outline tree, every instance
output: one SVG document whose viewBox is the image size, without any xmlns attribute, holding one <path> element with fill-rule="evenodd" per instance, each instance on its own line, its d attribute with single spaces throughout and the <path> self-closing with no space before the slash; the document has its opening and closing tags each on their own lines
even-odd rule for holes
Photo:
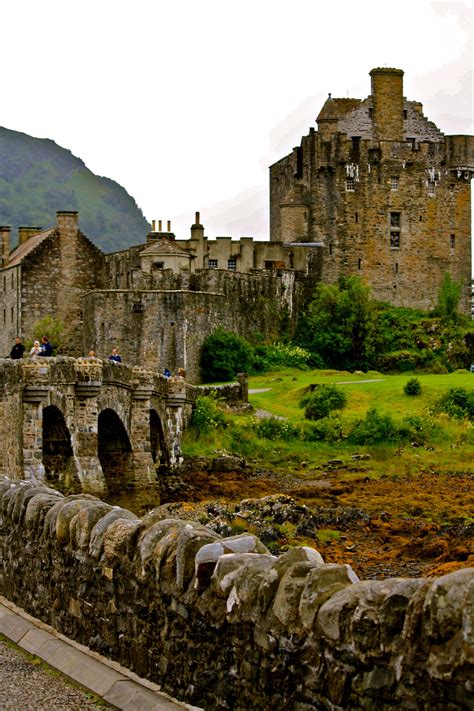
<svg viewBox="0 0 474 711">
<path fill-rule="evenodd" d="M 339 389 L 334 385 L 321 385 L 314 390 L 303 397 L 299 405 L 305 408 L 305 419 L 318 420 L 326 417 L 335 410 L 344 408 L 347 402 L 347 397 L 346 393 Z"/>
<path fill-rule="evenodd" d="M 370 297 L 370 290 L 358 276 L 340 277 L 337 284 L 329 285 L 319 284 L 306 314 L 301 320 L 298 330 L 298 341 L 312 352 L 315 360 L 328 367 L 351 370 L 358 369 L 366 370 L 370 365 L 374 349 L 374 303 Z"/>
<path fill-rule="evenodd" d="M 204 340 L 201 352 L 201 365 L 203 380 L 207 382 L 225 381 L 233 379 L 239 372 L 245 372 L 251 369 L 254 358 L 254 351 L 251 345 L 243 338 L 233 333 L 226 331 L 220 327 Z"/>
<path fill-rule="evenodd" d="M 438 295 L 438 302 L 435 311 L 439 316 L 455 321 L 458 317 L 458 309 L 462 288 L 462 284 L 452 279 L 449 273 L 446 272 L 443 277 Z"/>
</svg>

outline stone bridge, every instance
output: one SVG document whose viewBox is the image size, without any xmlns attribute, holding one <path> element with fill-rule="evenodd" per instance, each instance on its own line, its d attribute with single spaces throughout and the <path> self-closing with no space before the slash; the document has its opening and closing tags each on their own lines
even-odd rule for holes
<svg viewBox="0 0 474 711">
<path fill-rule="evenodd" d="M 182 435 L 192 411 L 192 404 L 199 389 L 188 384 L 180 377 L 167 378 L 142 367 L 132 367 L 95 358 L 56 357 L 37 361 L 0 359 L 0 473 L 18 479 L 64 485 L 68 488 L 102 494 L 147 486 L 156 481 L 159 465 L 172 466 L 179 461 Z"/>
</svg>

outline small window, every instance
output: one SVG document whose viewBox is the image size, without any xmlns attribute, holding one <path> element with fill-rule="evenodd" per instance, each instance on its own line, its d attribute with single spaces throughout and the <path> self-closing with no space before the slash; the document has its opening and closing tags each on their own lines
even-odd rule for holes
<svg viewBox="0 0 474 711">
<path fill-rule="evenodd" d="M 6 309 L 4 309 L 3 312 L 3 322 L 5 326 L 6 323 Z"/>
<path fill-rule="evenodd" d="M 228 267 L 228 270 L 232 271 L 236 271 L 236 259 L 234 258 L 229 258 L 227 263 Z"/>
<path fill-rule="evenodd" d="M 11 320 L 12 324 L 14 320 L 14 309 L 15 308 L 11 307 Z"/>
<path fill-rule="evenodd" d="M 209 259 L 208 261 L 208 265 L 209 269 L 217 269 L 218 267 L 218 260 L 216 259 Z"/>
<path fill-rule="evenodd" d="M 397 262 L 395 265 L 395 273 L 398 274 L 399 269 L 399 265 Z"/>
<path fill-rule="evenodd" d="M 133 312 L 136 313 L 142 313 L 144 310 L 144 304 L 141 302 L 134 302 L 133 305 Z"/>
<path fill-rule="evenodd" d="M 455 252 L 455 236 L 456 235 L 452 234 L 450 236 L 450 252 L 451 256 L 454 256 Z"/>
<path fill-rule="evenodd" d="M 359 219 L 358 212 L 355 212 L 354 217 L 355 224 L 356 223 L 358 223 Z"/>
<path fill-rule="evenodd" d="M 346 191 L 355 191 L 355 179 L 350 177 L 346 178 Z"/>
<path fill-rule="evenodd" d="M 400 246 L 400 233 L 397 229 L 397 231 L 392 230 L 390 233 L 390 248 L 393 249 L 398 249 Z"/>
<path fill-rule="evenodd" d="M 390 186 L 392 191 L 397 191 L 399 187 L 399 177 L 397 176 L 391 176 L 390 181 Z"/>
<path fill-rule="evenodd" d="M 333 251 L 333 246 L 331 242 L 329 245 L 329 254 L 332 255 Z"/>
<path fill-rule="evenodd" d="M 392 227 L 396 227 L 400 228 L 401 221 L 400 223 L 401 213 L 399 212 L 391 212 L 390 215 L 390 226 Z"/>
<path fill-rule="evenodd" d="M 358 260 L 358 269 L 361 270 L 362 266 L 362 261 L 360 257 Z"/>
<path fill-rule="evenodd" d="M 428 196 L 431 196 L 429 197 L 435 196 L 435 182 L 434 180 L 430 180 L 429 182 L 428 180 Z"/>
<path fill-rule="evenodd" d="M 403 117 L 405 121 L 407 118 L 407 110 L 405 110 L 407 109 L 403 110 Z"/>
<path fill-rule="evenodd" d="M 264 269 L 267 270 L 272 270 L 273 268 L 273 260 L 265 260 L 264 263 Z"/>
<path fill-rule="evenodd" d="M 164 262 L 162 261 L 157 261 L 159 262 L 154 262 L 152 265 L 152 270 L 163 270 L 164 268 Z"/>
</svg>

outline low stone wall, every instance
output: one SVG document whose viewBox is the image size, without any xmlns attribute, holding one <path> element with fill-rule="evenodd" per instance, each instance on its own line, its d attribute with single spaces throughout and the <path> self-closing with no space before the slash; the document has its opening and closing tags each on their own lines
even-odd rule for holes
<svg viewBox="0 0 474 711">
<path fill-rule="evenodd" d="M 159 521 L 153 511 L 140 520 L 129 512 L 84 495 L 66 497 L 46 487 L 0 478 L 0 513 L 1 594 L 70 637 L 118 661 L 182 699 L 207 709 L 251 709 L 309 711 L 313 709 L 387 711 L 395 708 L 445 710 L 473 708 L 474 569 L 461 570 L 438 579 L 396 579 L 360 582 L 348 565 L 325 564 L 317 551 L 304 547 L 292 549 L 277 559 L 251 534 L 224 539 L 198 523 L 168 519 Z"/>
<path fill-rule="evenodd" d="M 228 383 L 221 385 L 214 385 L 192 386 L 192 391 L 195 397 L 204 396 L 208 396 L 215 397 L 223 401 L 229 406 L 233 406 L 248 402 L 248 376 L 241 372 L 238 376 L 238 382 Z"/>
</svg>

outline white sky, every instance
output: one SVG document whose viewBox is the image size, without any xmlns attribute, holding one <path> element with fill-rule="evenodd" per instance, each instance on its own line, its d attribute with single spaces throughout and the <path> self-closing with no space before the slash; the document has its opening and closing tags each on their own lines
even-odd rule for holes
<svg viewBox="0 0 474 711">
<path fill-rule="evenodd" d="M 308 131 L 327 96 L 365 98 L 370 92 L 369 70 L 379 65 L 404 69 L 404 95 L 423 102 L 425 114 L 445 133 L 473 133 L 472 33 L 473 5 L 471 1 L 396 0 L 336 0 L 327 4 L 316 0 L 152 0 L 21 0 L 4 2 L 0 6 L 1 48 L 1 102 L 0 125 L 35 136 L 50 138 L 80 157 L 93 172 L 116 180 L 134 197 L 148 219 L 170 219 L 177 236 L 186 238 L 197 209 L 208 234 L 268 238 L 268 166 L 291 151 Z"/>
</svg>

